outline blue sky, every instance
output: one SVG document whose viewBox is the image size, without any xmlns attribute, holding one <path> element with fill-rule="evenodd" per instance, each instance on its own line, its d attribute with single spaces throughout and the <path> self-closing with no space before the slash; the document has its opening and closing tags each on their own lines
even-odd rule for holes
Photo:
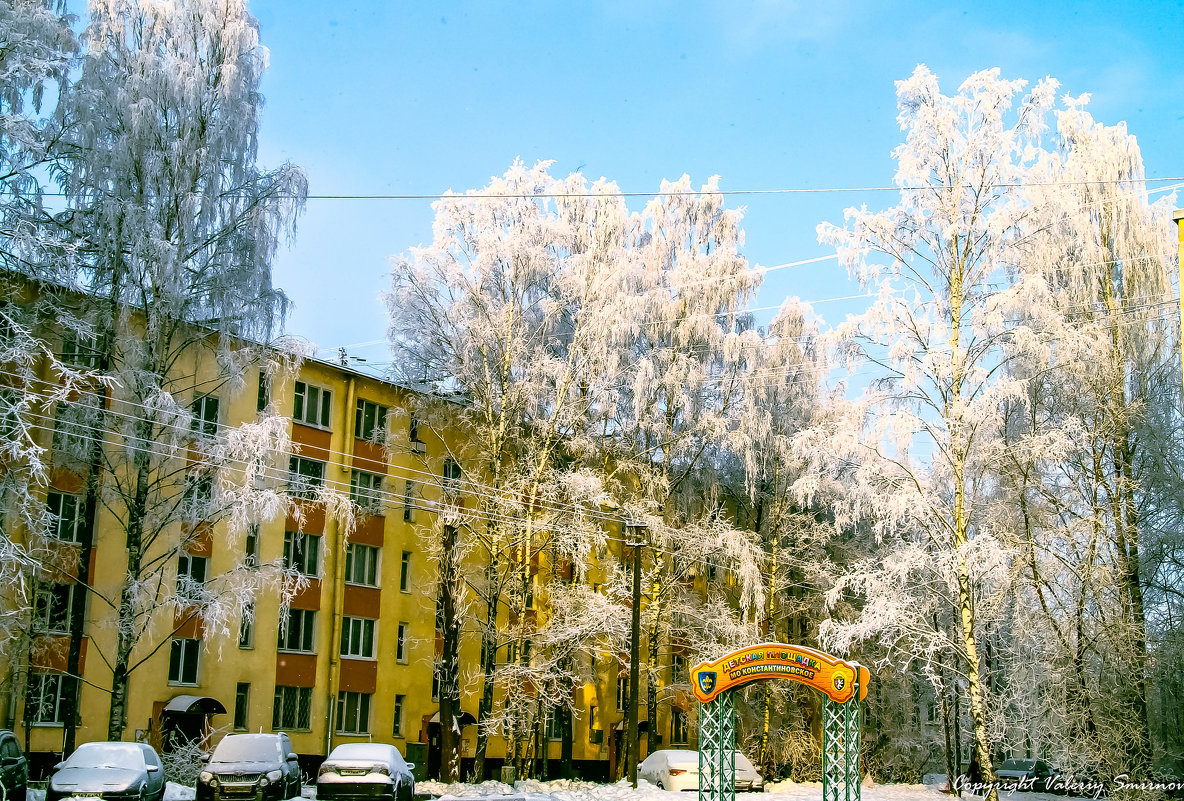
<svg viewBox="0 0 1184 801">
<path fill-rule="evenodd" d="M 312 194 L 432 193 L 480 187 L 515 160 L 553 159 L 555 175 L 580 170 L 590 178 L 607 177 L 627 191 L 655 191 L 662 179 L 689 174 L 696 185 L 717 173 L 724 189 L 863 187 L 891 184 L 891 150 L 899 143 L 893 83 L 924 62 L 939 76 L 947 93 L 975 70 L 997 66 L 1007 78 L 1057 77 L 1070 94 L 1091 93 L 1094 117 L 1109 124 L 1124 120 L 1139 139 L 1149 177 L 1184 176 L 1184 0 L 1152 3 L 982 3 L 967 7 L 889 2 L 665 1 L 406 3 L 378 0 L 251 0 L 272 63 L 263 83 L 261 161 L 269 167 L 288 159 L 306 168 Z M 329 350 L 383 338 L 386 319 L 377 295 L 387 285 L 388 257 L 430 240 L 432 211 L 426 200 L 310 200 L 293 244 L 279 255 L 274 276 L 297 304 L 287 329 Z M 895 200 L 891 193 L 733 196 L 728 204 L 745 207 L 746 254 L 753 264 L 774 265 L 824 254 L 813 233 L 820 220 L 840 222 L 846 206 L 885 207 Z M 833 261 L 771 273 L 754 306 L 775 306 L 789 294 L 812 300 L 857 294 L 860 290 Z M 858 307 L 851 301 L 818 304 L 816 311 L 832 322 Z M 381 344 L 350 349 L 378 365 L 389 358 Z"/>
</svg>

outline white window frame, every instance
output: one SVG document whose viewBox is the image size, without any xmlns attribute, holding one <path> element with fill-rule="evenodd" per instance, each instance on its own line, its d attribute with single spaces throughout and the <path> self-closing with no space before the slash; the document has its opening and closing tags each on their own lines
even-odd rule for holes
<svg viewBox="0 0 1184 801">
<path fill-rule="evenodd" d="M 277 651 L 296 653 L 316 653 L 316 629 L 317 617 L 316 610 L 290 609 L 279 630 L 279 635 L 277 643 Z M 295 646 L 289 645 L 294 637 L 297 641 Z M 292 633 L 295 626 L 295 634 Z"/>
<path fill-rule="evenodd" d="M 377 619 L 345 616 L 342 619 L 340 656 L 345 657 L 372 660 L 376 658 L 377 646 Z M 369 648 L 367 653 L 366 645 L 368 641 Z"/>
<path fill-rule="evenodd" d="M 292 455 L 289 461 L 288 492 L 294 497 L 306 499 L 311 499 L 315 497 L 314 488 L 324 486 L 326 480 L 327 462 L 302 456 Z M 319 466 L 318 474 L 307 472 L 302 468 L 313 465 Z"/>
<path fill-rule="evenodd" d="M 389 407 L 370 401 L 358 397 L 355 415 L 355 428 L 354 433 L 355 439 L 372 442 L 379 444 L 385 444 L 387 431 L 387 424 L 389 417 Z M 366 436 L 366 415 L 367 407 L 373 407 L 373 417 L 370 427 L 370 434 Z"/>
<path fill-rule="evenodd" d="M 345 572 L 345 583 L 359 586 L 378 587 L 381 574 L 381 548 L 361 543 L 351 543 L 347 546 Z M 362 566 L 362 577 L 360 581 L 357 577 L 359 562 Z"/>
<path fill-rule="evenodd" d="M 202 641 L 198 639 L 176 637 L 171 640 L 169 660 L 168 684 L 174 686 L 197 686 L 200 682 L 200 657 Z M 187 659 L 192 661 L 192 680 L 186 680 Z M 173 670 L 174 656 L 180 647 L 180 654 L 176 676 Z"/>
<path fill-rule="evenodd" d="M 402 694 L 395 694 L 393 705 L 393 713 L 392 736 L 403 738 L 404 711 L 406 700 L 406 695 Z"/>
<path fill-rule="evenodd" d="M 67 703 L 66 693 L 71 686 L 77 694 L 79 686 L 77 681 L 63 673 L 57 673 L 33 671 L 29 675 L 25 701 L 25 718 L 34 726 L 64 726 Z M 35 702 L 32 697 L 36 691 L 38 697 Z M 47 710 L 51 713 L 47 718 L 43 713 Z M 30 703 L 35 703 L 31 711 L 29 707 Z"/>
<path fill-rule="evenodd" d="M 255 607 L 254 602 L 249 602 L 244 605 L 241 613 L 240 622 L 238 644 L 238 648 L 244 650 L 249 650 L 254 648 L 254 639 Z"/>
<path fill-rule="evenodd" d="M 396 661 L 401 664 L 407 664 L 409 660 L 409 640 L 410 624 L 406 622 L 398 622 L 397 627 L 396 652 Z"/>
<path fill-rule="evenodd" d="M 75 596 L 74 584 L 62 582 L 40 582 L 37 587 L 33 608 L 33 630 L 38 633 L 69 634 Z M 54 602 L 58 599 L 57 592 L 62 592 L 65 598 L 64 619 L 64 626 L 59 628 L 53 627 L 54 619 L 61 616 L 54 614 L 59 605 Z"/>
<path fill-rule="evenodd" d="M 384 497 L 382 486 L 385 475 L 354 469 L 351 473 L 350 500 L 364 510 L 372 514 L 382 514 Z"/>
<path fill-rule="evenodd" d="M 411 572 L 412 566 L 411 564 L 412 552 L 408 551 L 403 551 L 401 556 L 399 585 L 401 593 L 411 593 Z"/>
<path fill-rule="evenodd" d="M 322 536 L 291 531 L 285 531 L 283 556 L 282 563 L 285 569 L 295 568 L 302 575 L 312 578 L 318 578 L 321 564 L 320 552 Z M 297 563 L 296 556 L 298 538 L 302 538 L 306 544 L 300 553 L 303 558 Z M 313 564 L 311 571 L 309 567 L 310 558 Z"/>
<path fill-rule="evenodd" d="M 195 399 L 190 410 L 193 416 L 191 422 L 191 432 L 201 437 L 210 438 L 217 435 L 220 425 L 219 397 L 215 395 L 204 395 Z"/>
<path fill-rule="evenodd" d="M 332 412 L 332 390 L 321 386 L 302 381 L 296 381 L 294 388 L 293 413 L 293 420 L 301 424 L 324 429 L 331 428 Z M 310 403 L 311 397 L 316 399 Z"/>
<path fill-rule="evenodd" d="M 341 690 L 338 695 L 335 726 L 337 734 L 350 735 L 364 735 L 370 733 L 370 721 L 373 705 L 372 700 L 373 694 L 354 691 Z M 346 728 L 345 722 L 352 713 L 355 721 L 355 728 Z"/>
</svg>

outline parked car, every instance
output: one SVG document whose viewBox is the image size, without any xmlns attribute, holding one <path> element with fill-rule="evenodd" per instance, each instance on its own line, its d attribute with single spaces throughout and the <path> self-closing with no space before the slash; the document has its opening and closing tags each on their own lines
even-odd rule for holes
<svg viewBox="0 0 1184 801">
<path fill-rule="evenodd" d="M 699 787 L 699 752 L 689 750 L 663 749 L 650 754 L 638 767 L 638 778 L 643 779 L 662 789 L 674 791 L 697 791 Z M 735 756 L 735 790 L 740 791 L 764 792 L 764 780 L 752 764 L 743 753 L 736 751 Z"/>
<path fill-rule="evenodd" d="M 15 801 L 24 801 L 26 796 L 28 776 L 28 762 L 21 749 L 18 741 L 13 732 L 6 730 L 0 730 L 0 789 L 3 793 L 5 798 Z"/>
<path fill-rule="evenodd" d="M 996 780 L 1002 786 L 1015 787 L 1019 789 L 1037 792 L 1048 792 L 1050 782 L 1060 774 L 1043 760 L 1035 759 L 1007 759 L 1001 763 L 995 771 Z"/>
<path fill-rule="evenodd" d="M 50 778 L 46 794 L 46 801 L 75 797 L 115 799 L 122 801 L 162 801 L 165 789 L 165 778 L 162 764 L 156 750 L 147 744 L 124 742 L 93 742 L 80 745 L 66 760 L 57 764 Z"/>
<path fill-rule="evenodd" d="M 318 801 L 335 801 L 339 799 L 382 799 L 386 801 L 410 801 L 416 792 L 412 772 L 414 765 L 406 762 L 397 748 L 392 745 L 373 743 L 351 743 L 336 746 L 319 768 L 316 785 Z"/>
<path fill-rule="evenodd" d="M 196 801 L 216 801 L 223 799 L 266 801 L 281 801 L 299 796 L 301 791 L 301 771 L 298 758 L 287 735 L 283 733 L 267 734 L 229 734 L 218 743 L 204 769 L 199 775 L 196 790 Z"/>
</svg>

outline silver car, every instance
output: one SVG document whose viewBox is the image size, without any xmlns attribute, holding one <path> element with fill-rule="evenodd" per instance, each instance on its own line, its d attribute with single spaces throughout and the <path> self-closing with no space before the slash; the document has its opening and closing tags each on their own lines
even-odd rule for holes
<svg viewBox="0 0 1184 801">
<path fill-rule="evenodd" d="M 116 799 L 120 801 L 162 801 L 165 788 L 164 772 L 158 755 L 151 746 L 141 743 L 111 742 L 94 742 L 80 745 L 69 758 L 55 766 L 46 793 L 46 801 L 55 801 L 69 797 Z"/>
<path fill-rule="evenodd" d="M 382 799 L 386 801 L 410 801 L 415 793 L 412 771 L 415 765 L 405 762 L 396 746 L 377 743 L 351 743 L 336 746 L 318 770 L 316 796 L 319 801 L 336 801 L 340 799 Z"/>
</svg>

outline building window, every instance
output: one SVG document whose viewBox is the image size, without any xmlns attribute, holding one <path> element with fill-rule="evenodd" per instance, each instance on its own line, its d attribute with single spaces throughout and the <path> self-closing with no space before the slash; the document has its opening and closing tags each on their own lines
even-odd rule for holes
<svg viewBox="0 0 1184 801">
<path fill-rule="evenodd" d="M 49 532 L 50 536 L 60 541 L 80 543 L 87 539 L 86 534 L 84 507 L 84 499 L 80 496 L 55 492 L 50 491 L 47 495 L 47 505 L 49 513 L 53 516 Z"/>
<path fill-rule="evenodd" d="M 344 617 L 342 622 L 341 645 L 340 649 L 341 655 L 354 657 L 373 658 L 375 651 L 375 627 L 376 621 L 373 619 L 353 617 Z"/>
<path fill-rule="evenodd" d="M 671 744 L 686 744 L 688 741 L 688 724 L 686 712 L 676 707 L 672 707 L 671 712 Z"/>
<path fill-rule="evenodd" d="M 85 462 L 90 458 L 95 433 L 102 430 L 102 411 L 97 405 L 97 397 L 85 396 L 76 401 L 61 401 L 56 405 L 52 443 L 53 450 L 62 457 L 71 460 Z"/>
<path fill-rule="evenodd" d="M 617 683 L 616 708 L 618 712 L 624 712 L 628 693 L 629 677 L 626 673 L 618 676 Z"/>
<path fill-rule="evenodd" d="M 192 685 L 197 683 L 198 673 L 198 664 L 201 645 L 201 641 L 196 639 L 178 638 L 172 640 L 171 647 L 168 680 L 170 684 L 179 684 Z"/>
<path fill-rule="evenodd" d="M 219 399 L 215 396 L 204 396 L 195 400 L 191 408 L 193 416 L 191 423 L 191 431 L 205 437 L 212 437 L 217 434 L 219 417 Z"/>
<path fill-rule="evenodd" d="M 686 684 L 689 680 L 687 658 L 681 654 L 674 654 L 672 657 L 671 674 L 671 681 L 675 684 Z"/>
<path fill-rule="evenodd" d="M 183 512 L 187 520 L 194 521 L 207 519 L 211 516 L 214 492 L 214 478 L 213 473 L 207 470 L 193 470 L 185 475 L 184 505 Z"/>
<path fill-rule="evenodd" d="M 265 370 L 261 369 L 258 375 L 257 400 L 257 412 L 261 412 L 265 410 L 270 401 L 270 379 L 268 378 Z"/>
<path fill-rule="evenodd" d="M 239 731 L 247 731 L 249 728 L 249 703 L 250 683 L 237 683 L 236 688 L 233 723 L 234 730 Z"/>
<path fill-rule="evenodd" d="M 415 518 L 415 509 L 417 494 L 415 482 L 408 480 L 406 484 L 404 496 L 404 501 L 403 520 L 406 522 L 414 522 Z"/>
<path fill-rule="evenodd" d="M 297 421 L 308 425 L 326 428 L 330 428 L 331 391 L 296 380 L 295 385 L 293 418 Z"/>
<path fill-rule="evenodd" d="M 355 419 L 355 438 L 381 444 L 385 441 L 389 408 L 358 398 Z"/>
<path fill-rule="evenodd" d="M 66 718 L 67 708 L 71 697 L 77 698 L 78 680 L 63 674 L 31 672 L 28 676 L 25 717 L 30 723 L 41 724 L 63 724 Z"/>
<path fill-rule="evenodd" d="M 411 562 L 412 552 L 403 551 L 402 554 L 400 570 L 400 590 L 403 592 L 410 592 Z"/>
<path fill-rule="evenodd" d="M 289 609 L 285 624 L 280 630 L 277 648 L 281 650 L 314 653 L 316 612 L 312 610 Z"/>
<path fill-rule="evenodd" d="M 182 599 L 199 600 L 207 577 L 208 557 L 196 556 L 186 553 L 182 553 L 179 558 L 178 567 L 177 593 Z"/>
<path fill-rule="evenodd" d="M 306 576 L 318 577 L 320 535 L 303 534 L 299 532 L 286 531 L 284 540 L 283 565 L 284 569 L 293 569 Z"/>
<path fill-rule="evenodd" d="M 434 702 L 438 702 L 440 694 L 440 681 L 439 670 L 440 666 L 438 664 L 434 666 L 432 678 L 431 699 Z"/>
<path fill-rule="evenodd" d="M 442 487 L 446 493 L 450 493 L 454 494 L 459 491 L 459 487 L 461 478 L 461 466 L 457 462 L 450 458 L 444 460 L 443 469 L 443 482 Z"/>
<path fill-rule="evenodd" d="M 394 710 L 392 730 L 392 734 L 397 737 L 401 737 L 403 730 L 403 720 L 405 697 L 407 696 L 400 694 L 396 694 L 394 698 Z"/>
<path fill-rule="evenodd" d="M 397 662 L 406 663 L 408 660 L 408 645 L 409 623 L 399 622 L 397 628 L 396 655 Z"/>
<path fill-rule="evenodd" d="M 337 709 L 337 732 L 344 734 L 367 734 L 370 730 L 370 706 L 371 694 L 351 691 L 341 691 L 338 696 Z"/>
<path fill-rule="evenodd" d="M 559 740 L 563 737 L 561 713 L 563 708 L 557 706 L 551 709 L 546 719 L 545 729 L 547 738 L 551 740 Z"/>
<path fill-rule="evenodd" d="M 272 726 L 273 730 L 306 730 L 310 728 L 312 691 L 312 687 L 294 687 L 276 685 L 275 690 Z"/>
<path fill-rule="evenodd" d="M 35 631 L 43 633 L 54 633 L 69 634 L 70 624 L 74 593 L 74 584 L 45 582 L 39 584 L 35 595 L 33 625 Z"/>
<path fill-rule="evenodd" d="M 64 338 L 61 359 L 63 363 L 71 366 L 92 369 L 96 369 L 99 363 L 97 341 L 95 337 L 69 333 Z"/>
<path fill-rule="evenodd" d="M 375 514 L 382 514 L 382 475 L 353 469 L 351 476 L 351 487 L 350 500 L 366 511 Z"/>
<path fill-rule="evenodd" d="M 380 548 L 356 543 L 351 543 L 347 548 L 345 570 L 345 582 L 372 587 L 378 584 Z"/>
<path fill-rule="evenodd" d="M 238 642 L 239 649 L 249 649 L 253 647 L 254 602 L 244 604 L 241 615 Z"/>
<path fill-rule="evenodd" d="M 312 499 L 316 497 L 316 489 L 324 485 L 326 462 L 297 456 L 291 456 L 289 464 L 288 491 L 295 498 Z"/>
<path fill-rule="evenodd" d="M 257 525 L 252 525 L 246 534 L 244 552 L 244 566 L 251 567 L 259 564 L 259 529 Z"/>
</svg>

